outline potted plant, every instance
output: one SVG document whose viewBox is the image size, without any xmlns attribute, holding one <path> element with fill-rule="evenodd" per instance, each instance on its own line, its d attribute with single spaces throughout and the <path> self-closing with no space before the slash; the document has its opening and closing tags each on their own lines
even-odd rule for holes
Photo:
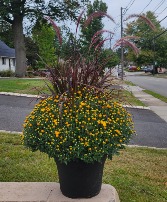
<svg viewBox="0 0 167 202">
<path fill-rule="evenodd" d="M 132 119 L 130 114 L 126 110 L 116 99 L 108 88 L 109 84 L 110 73 L 104 74 L 103 69 L 107 60 L 98 62 L 97 54 L 93 57 L 85 58 L 79 53 L 78 48 L 75 48 L 74 54 L 54 68 L 47 67 L 50 71 L 49 81 L 53 84 L 48 86 L 52 93 L 52 95 L 42 99 L 35 107 L 29 116 L 25 120 L 22 138 L 25 146 L 33 151 L 40 151 L 46 153 L 49 157 L 54 158 L 57 165 L 61 190 L 64 195 L 73 198 L 86 198 L 94 196 L 100 192 L 102 181 L 103 168 L 106 158 L 112 159 L 113 154 L 119 153 L 119 150 L 124 148 L 134 133 Z M 58 34 L 59 40 L 61 43 L 60 33 L 56 24 L 49 18 L 48 18 Z"/>
</svg>

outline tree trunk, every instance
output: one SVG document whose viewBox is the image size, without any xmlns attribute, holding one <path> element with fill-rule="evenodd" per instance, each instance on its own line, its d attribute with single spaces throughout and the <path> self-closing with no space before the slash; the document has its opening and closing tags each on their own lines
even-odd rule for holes
<svg viewBox="0 0 167 202">
<path fill-rule="evenodd" d="M 24 39 L 23 30 L 23 17 L 20 15 L 14 15 L 14 18 L 12 26 L 13 27 L 14 39 L 15 54 L 16 58 L 16 67 L 15 76 L 18 77 L 24 77 L 26 72 L 26 52 Z"/>
</svg>

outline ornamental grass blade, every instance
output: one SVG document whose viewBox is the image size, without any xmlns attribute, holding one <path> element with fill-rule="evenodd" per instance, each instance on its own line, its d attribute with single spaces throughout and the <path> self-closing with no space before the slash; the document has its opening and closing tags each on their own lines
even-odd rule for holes
<svg viewBox="0 0 167 202">
<path fill-rule="evenodd" d="M 113 39 L 111 38 L 107 38 L 103 40 L 95 47 L 95 51 L 96 50 L 101 47 L 104 43 L 105 41 Z"/>
<path fill-rule="evenodd" d="M 133 51 L 134 51 L 136 55 L 138 55 L 140 51 L 135 44 L 131 42 L 124 38 L 122 38 L 118 40 L 113 47 L 114 50 L 115 48 L 122 45 L 131 47 Z"/>
<path fill-rule="evenodd" d="M 78 27 L 80 23 L 83 13 L 84 15 L 85 10 L 85 8 L 80 14 L 78 18 L 77 19 L 76 32 L 77 34 Z"/>
<path fill-rule="evenodd" d="M 58 27 L 54 21 L 48 16 L 45 16 L 45 19 L 49 21 L 52 25 L 55 31 L 59 41 L 60 45 L 62 45 L 62 39 L 59 27 Z"/>
<path fill-rule="evenodd" d="M 136 17 L 142 19 L 148 26 L 149 24 L 149 26 L 152 30 L 156 30 L 156 27 L 155 26 L 150 19 L 143 15 L 137 14 L 133 14 L 129 16 L 124 20 L 126 21 L 130 19 L 131 18 L 132 18 Z"/>
<path fill-rule="evenodd" d="M 107 17 L 115 23 L 114 19 L 109 15 L 106 13 L 102 11 L 97 11 L 95 12 L 88 16 L 89 17 L 85 20 L 83 28 L 84 27 L 85 28 L 90 24 L 93 19 L 100 17 L 105 17 L 106 16 Z"/>
<path fill-rule="evenodd" d="M 101 38 L 102 37 L 96 37 L 90 45 L 89 47 L 89 51 L 95 43 L 98 42 L 98 39 L 100 42 Z"/>
<path fill-rule="evenodd" d="M 107 30 L 100 30 L 96 32 L 93 36 L 91 40 L 92 44 L 94 41 L 96 37 L 97 39 L 97 35 L 98 37 L 99 35 L 104 33 L 105 32 L 110 33 L 114 35 L 115 34 L 111 31 Z"/>
</svg>

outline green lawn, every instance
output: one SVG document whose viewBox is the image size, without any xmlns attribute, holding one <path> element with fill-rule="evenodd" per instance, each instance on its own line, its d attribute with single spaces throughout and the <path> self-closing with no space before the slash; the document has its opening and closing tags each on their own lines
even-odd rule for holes
<svg viewBox="0 0 167 202">
<path fill-rule="evenodd" d="M 163 202 L 167 201 L 167 149 L 165 150 L 142 148 L 131 148 L 127 147 L 125 151 L 124 149 L 119 156 L 114 156 L 112 161 L 106 160 L 103 178 L 103 183 L 111 184 L 113 186 L 117 189 L 121 202 Z M 33 182 L 51 182 L 53 181 L 58 182 L 58 176 L 56 167 L 55 163 L 53 159 L 49 159 L 46 155 L 38 152 L 33 153 L 23 147 L 20 140 L 20 136 L 15 134 L 0 133 L 0 182 L 8 182 L 12 181 L 15 182 Z"/>
<path fill-rule="evenodd" d="M 12 78 L 14 79 L 9 78 L 11 79 L 0 79 L 0 92 L 12 92 L 16 93 L 31 94 L 38 94 L 38 90 L 41 90 L 46 92 L 46 89 L 44 79 L 20 79 Z M 36 88 L 38 89 L 37 91 Z"/>
</svg>

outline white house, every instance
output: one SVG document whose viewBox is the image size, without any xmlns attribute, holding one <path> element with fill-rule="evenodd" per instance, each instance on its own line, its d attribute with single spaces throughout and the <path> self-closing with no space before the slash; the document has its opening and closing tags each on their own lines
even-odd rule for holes
<svg viewBox="0 0 167 202">
<path fill-rule="evenodd" d="M 4 42 L 0 40 L 0 71 L 5 70 L 13 70 L 11 71 L 15 72 L 15 67 L 16 63 L 15 58 L 15 49 L 8 47 Z"/>
</svg>

